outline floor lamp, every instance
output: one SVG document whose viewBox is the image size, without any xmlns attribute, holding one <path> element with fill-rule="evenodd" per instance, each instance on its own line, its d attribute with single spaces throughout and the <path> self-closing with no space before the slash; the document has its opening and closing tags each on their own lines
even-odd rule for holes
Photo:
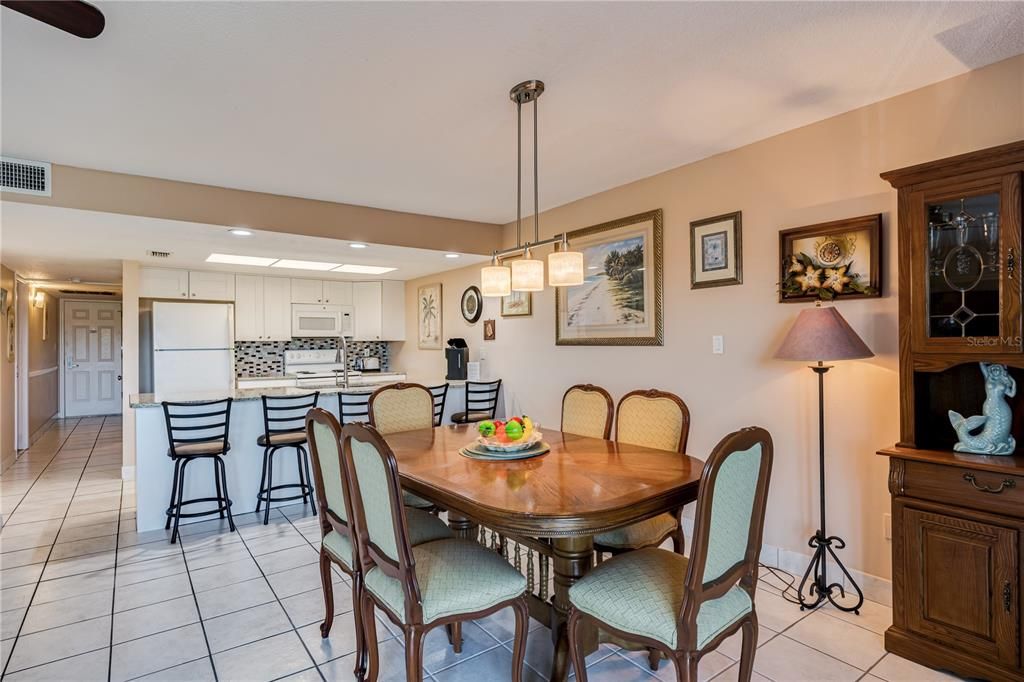
<svg viewBox="0 0 1024 682">
<path fill-rule="evenodd" d="M 826 535 L 825 449 L 824 420 L 824 375 L 832 367 L 823 362 L 873 357 L 873 353 L 833 306 L 823 307 L 819 301 L 815 308 L 802 310 L 774 356 L 779 359 L 817 362 L 809 367 L 818 376 L 820 527 L 807 544 L 814 549 L 813 557 L 804 574 L 799 588 L 798 599 L 802 610 L 815 608 L 827 600 L 840 610 L 857 614 L 864 601 L 863 593 L 834 550 L 845 548 L 846 544 L 842 537 Z M 827 561 L 830 556 L 858 596 L 857 603 L 851 606 L 838 603 L 832 595 L 837 589 L 843 599 L 847 594 L 840 582 L 829 583 L 827 575 Z"/>
</svg>

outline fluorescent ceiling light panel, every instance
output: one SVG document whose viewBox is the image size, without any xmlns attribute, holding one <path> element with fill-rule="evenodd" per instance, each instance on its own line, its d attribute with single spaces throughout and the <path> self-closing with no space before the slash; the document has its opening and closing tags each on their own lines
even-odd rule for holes
<svg viewBox="0 0 1024 682">
<path fill-rule="evenodd" d="M 398 268 L 390 267 L 350 264 L 346 264 L 335 268 L 333 271 L 354 274 L 362 274 L 373 275 L 384 274 L 395 270 Z"/>
<path fill-rule="evenodd" d="M 293 269 L 324 271 L 328 271 L 337 268 L 339 264 L 335 263 L 322 262 L 299 260 L 281 259 L 274 263 L 272 267 L 288 268 Z"/>
<path fill-rule="evenodd" d="M 229 254 L 211 253 L 205 262 L 257 266 L 270 266 L 279 260 L 276 258 L 260 257 Z"/>
</svg>

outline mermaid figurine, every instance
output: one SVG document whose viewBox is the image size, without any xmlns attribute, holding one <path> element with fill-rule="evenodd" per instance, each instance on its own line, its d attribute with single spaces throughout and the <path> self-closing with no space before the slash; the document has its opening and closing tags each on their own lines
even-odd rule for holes
<svg viewBox="0 0 1024 682">
<path fill-rule="evenodd" d="M 1006 398 L 1016 396 L 1016 383 L 1004 364 L 979 363 L 985 382 L 986 396 L 982 410 L 983 414 L 965 418 L 956 411 L 950 410 L 948 415 L 960 441 L 954 445 L 954 450 L 960 452 L 990 455 L 1011 455 L 1015 448 L 1015 439 L 1010 434 L 1012 418 L 1012 412 Z M 976 435 L 970 434 L 980 428 Z"/>
</svg>

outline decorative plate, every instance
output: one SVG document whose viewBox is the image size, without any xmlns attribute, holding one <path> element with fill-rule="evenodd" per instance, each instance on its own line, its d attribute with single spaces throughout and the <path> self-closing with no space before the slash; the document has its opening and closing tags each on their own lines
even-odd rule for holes
<svg viewBox="0 0 1024 682">
<path fill-rule="evenodd" d="M 471 444 L 459 450 L 460 454 L 469 458 L 487 461 L 510 461 L 526 459 L 545 454 L 550 451 L 550 447 L 542 441 L 538 441 L 529 448 L 517 451 L 503 453 L 489 450 L 476 444 Z"/>
<path fill-rule="evenodd" d="M 538 431 L 534 430 L 529 437 L 520 438 L 520 440 L 508 442 L 502 442 L 493 437 L 487 437 L 479 436 L 476 440 L 476 445 L 484 449 L 493 453 L 505 453 L 516 452 L 528 449 L 532 447 L 537 443 L 542 441 L 543 434 Z"/>
<path fill-rule="evenodd" d="M 478 287 L 474 286 L 470 286 L 463 292 L 460 307 L 463 318 L 469 323 L 474 323 L 478 321 L 482 314 L 482 296 Z"/>
</svg>

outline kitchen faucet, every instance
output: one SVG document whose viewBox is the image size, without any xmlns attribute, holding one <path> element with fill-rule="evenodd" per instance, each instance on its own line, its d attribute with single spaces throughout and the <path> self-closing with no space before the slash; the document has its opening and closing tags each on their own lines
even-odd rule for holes
<svg viewBox="0 0 1024 682">
<path fill-rule="evenodd" d="M 343 369 L 343 382 L 341 386 L 346 389 L 349 387 L 349 379 L 347 359 L 347 340 L 343 332 L 339 336 L 340 342 L 336 358 L 336 362 L 342 363 Z M 335 370 L 336 386 L 337 388 L 339 386 L 338 381 L 339 375 Z"/>
</svg>

